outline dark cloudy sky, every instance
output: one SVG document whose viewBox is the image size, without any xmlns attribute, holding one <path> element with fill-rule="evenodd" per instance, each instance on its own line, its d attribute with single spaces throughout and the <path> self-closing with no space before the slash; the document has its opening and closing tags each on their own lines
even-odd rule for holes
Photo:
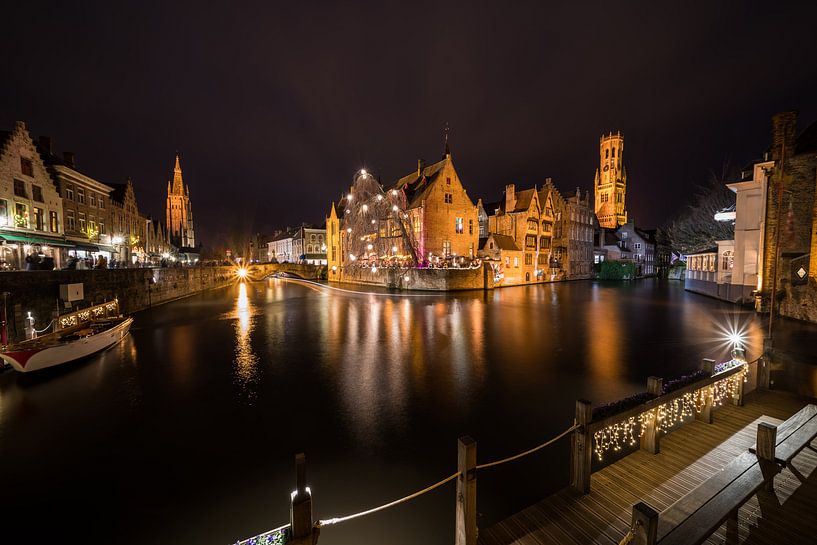
<svg viewBox="0 0 817 545">
<path fill-rule="evenodd" d="M 781 109 L 799 108 L 802 126 L 817 119 L 817 3 L 812 2 L 539 2 L 379 2 L 369 3 L 300 1 L 160 3 L 75 3 L 18 2 L 4 10 L 0 127 L 8 129 L 18 118 L 26 121 L 34 135 L 51 135 L 58 150 L 76 151 L 79 169 L 103 181 L 118 182 L 132 175 L 140 208 L 163 218 L 165 192 L 177 148 L 182 153 L 185 178 L 191 189 L 197 230 L 206 244 L 238 231 L 321 221 L 331 200 L 350 184 L 354 171 L 364 165 L 388 182 L 416 168 L 416 158 L 435 159 L 441 154 L 443 126 L 450 123 L 453 158 L 471 198 L 496 199 L 506 182 L 530 187 L 551 176 L 566 193 L 577 186 L 591 190 L 600 133 L 621 130 L 626 137 L 625 160 L 629 176 L 627 203 L 631 216 L 644 226 L 660 225 L 681 207 L 693 185 L 728 160 L 739 165 L 760 154 L 768 144 L 770 116 Z"/>
</svg>

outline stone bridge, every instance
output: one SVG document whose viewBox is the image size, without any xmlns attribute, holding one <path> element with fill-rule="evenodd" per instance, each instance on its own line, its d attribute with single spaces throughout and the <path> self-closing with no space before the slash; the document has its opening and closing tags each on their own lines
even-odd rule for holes
<svg viewBox="0 0 817 545">
<path fill-rule="evenodd" d="M 277 273 L 284 273 L 305 279 L 318 279 L 325 274 L 326 267 L 315 265 L 288 263 L 263 263 L 259 264 L 253 264 L 248 267 L 248 279 L 255 281 L 263 279 Z"/>
</svg>

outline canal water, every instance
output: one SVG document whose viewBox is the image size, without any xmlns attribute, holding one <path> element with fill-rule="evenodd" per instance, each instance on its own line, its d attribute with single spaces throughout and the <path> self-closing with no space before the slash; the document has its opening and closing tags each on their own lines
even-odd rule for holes
<svg viewBox="0 0 817 545">
<path fill-rule="evenodd" d="M 762 330 L 753 313 L 684 291 L 679 283 L 650 280 L 621 284 L 574 282 L 445 295 L 363 293 L 273 279 L 205 293 L 136 314 L 130 337 L 98 357 L 41 376 L 0 373 L 0 542 L 53 541 L 92 544 L 175 544 L 226 545 L 288 522 L 288 498 L 294 486 L 293 454 L 305 451 L 316 516 L 324 519 L 368 509 L 413 492 L 456 472 L 457 437 L 467 434 L 477 439 L 479 464 L 533 447 L 571 426 L 577 397 L 600 404 L 643 390 L 647 375 L 674 377 L 697 368 L 702 357 L 725 359 L 730 348 L 725 336 L 736 329 L 746 332 L 749 358 L 759 354 Z M 450 544 L 453 539 L 455 494 L 453 482 L 414 501 L 368 517 L 322 528 L 320 544 Z M 478 472 L 478 522 L 483 527 L 568 484 L 568 442 L 564 440 L 523 460 Z"/>
</svg>

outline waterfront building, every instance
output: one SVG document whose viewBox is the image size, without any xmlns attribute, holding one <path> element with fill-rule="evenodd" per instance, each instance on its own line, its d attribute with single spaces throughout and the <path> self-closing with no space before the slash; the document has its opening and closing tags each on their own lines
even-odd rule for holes
<svg viewBox="0 0 817 545">
<path fill-rule="evenodd" d="M 170 261 L 174 261 L 178 259 L 178 249 L 168 242 L 168 237 L 166 227 L 163 222 L 152 218 L 145 218 L 146 228 L 145 251 L 147 263 L 156 266 L 161 265 L 163 260 L 166 265 Z"/>
<path fill-rule="evenodd" d="M 177 152 L 175 160 L 173 179 L 167 183 L 166 219 L 168 242 L 183 251 L 195 248 L 196 244 L 193 223 L 192 207 L 190 199 L 189 186 L 183 182 L 182 172 L 179 155 Z"/>
<path fill-rule="evenodd" d="M 493 265 L 495 276 L 502 276 L 504 285 L 528 282 L 542 281 L 547 270 L 550 256 L 553 221 L 543 220 L 543 209 L 539 202 L 539 195 L 536 188 L 517 191 L 514 184 L 507 184 L 497 208 L 488 212 L 488 236 L 485 240 L 485 246 L 480 248 L 483 257 Z M 497 263 L 492 258 L 491 244 L 496 244 L 498 250 L 504 250 L 504 258 Z M 521 262 L 515 253 L 523 250 Z M 547 194 L 548 204 L 552 212 L 551 197 Z M 512 246 L 503 236 L 512 241 Z M 491 237 L 496 233 L 501 237 Z"/>
<path fill-rule="evenodd" d="M 568 238 L 567 245 L 567 258 L 564 264 L 567 278 L 571 279 L 588 278 L 592 277 L 593 261 L 593 237 L 595 226 L 595 216 L 590 207 L 588 191 L 582 197 L 581 192 L 577 187 L 575 195 L 565 199 L 566 209 L 563 217 L 568 223 L 565 230 Z"/>
<path fill-rule="evenodd" d="M 385 187 L 363 170 L 355 176 L 355 185 L 336 202 L 331 205 L 325 228 L 326 261 L 329 266 L 329 280 L 343 281 L 346 267 L 364 262 L 376 272 L 378 265 L 387 264 L 393 267 L 455 267 L 468 266 L 477 255 L 480 229 L 477 207 L 470 198 L 454 166 L 450 151 L 446 143 L 443 159 L 428 166 L 420 159 L 416 171 L 400 178 L 392 185 Z M 371 205 L 361 205 L 360 198 L 372 198 Z M 356 187 L 360 191 L 357 202 L 353 194 Z M 360 246 L 360 251 L 352 249 L 356 245 Z"/>
<path fill-rule="evenodd" d="M 292 236 L 292 254 L 294 256 L 294 262 L 305 264 L 320 265 L 327 265 L 326 244 L 326 227 L 316 228 L 316 227 L 305 224 L 295 230 Z"/>
<path fill-rule="evenodd" d="M 64 239 L 62 201 L 44 162 L 24 122 L 18 121 L 11 132 L 0 132 L 0 268 L 33 268 L 35 259 L 40 268 L 60 268 L 60 249 L 68 246 Z"/>
<path fill-rule="evenodd" d="M 147 238 L 147 224 L 149 220 L 139 212 L 132 182 L 129 177 L 124 184 L 108 184 L 113 188 L 110 199 L 111 209 L 111 242 L 114 249 L 114 259 L 122 266 L 131 266 L 146 263 L 145 243 Z"/>
<path fill-rule="evenodd" d="M 100 255 L 109 261 L 114 254 L 110 232 L 110 195 L 114 188 L 79 171 L 76 165 L 76 155 L 71 152 L 64 152 L 60 156 L 53 152 L 50 137 L 39 137 L 38 148 L 62 200 L 63 215 L 62 220 L 66 241 L 72 246 L 62 249 L 64 263 L 69 257 L 97 259 Z"/>
<path fill-rule="evenodd" d="M 270 261 L 280 263 L 291 263 L 295 262 L 295 255 L 293 252 L 293 243 L 295 236 L 295 230 L 287 228 L 272 237 L 268 244 L 268 255 Z"/>
<path fill-rule="evenodd" d="M 494 284 L 499 285 L 516 285 L 530 282 L 530 270 L 525 264 L 524 253 L 512 236 L 490 232 L 487 237 L 481 242 L 480 251 L 480 256 L 485 260 L 486 264 L 491 265 L 494 276 Z"/>
<path fill-rule="evenodd" d="M 441 265 L 459 257 L 475 258 L 478 249 L 479 235 L 478 214 L 477 207 L 470 198 L 455 168 L 447 143 L 442 160 L 427 166 L 419 159 L 416 171 L 400 178 L 389 190 L 395 190 L 405 195 L 408 224 L 413 231 L 413 238 L 416 242 L 416 249 L 419 260 L 435 265 Z"/>
<path fill-rule="evenodd" d="M 619 132 L 615 134 L 601 135 L 599 145 L 599 166 L 596 170 L 594 185 L 594 209 L 600 227 L 614 229 L 627 222 L 627 214 L 625 205 L 627 184 L 627 177 L 626 168 L 623 163 L 624 139 Z"/>
<path fill-rule="evenodd" d="M 797 128 L 797 112 L 791 111 L 773 115 L 770 156 L 773 166 L 766 170 L 765 210 L 763 216 L 760 277 L 757 284 L 758 291 L 757 308 L 762 311 L 770 311 L 770 294 L 777 293 L 781 300 L 779 310 L 782 315 L 817 322 L 817 197 L 817 121 L 798 134 Z"/>
</svg>

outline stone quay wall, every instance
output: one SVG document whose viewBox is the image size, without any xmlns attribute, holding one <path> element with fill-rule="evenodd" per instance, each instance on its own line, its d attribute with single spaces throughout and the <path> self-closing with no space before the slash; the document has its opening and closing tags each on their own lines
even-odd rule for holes
<svg viewBox="0 0 817 545">
<path fill-rule="evenodd" d="M 235 266 L 216 266 L 211 267 L 122 269 L 38 271 L 17 271 L 0 273 L 0 313 L 3 305 L 2 293 L 6 291 L 6 312 L 10 341 L 18 341 L 25 337 L 25 320 L 29 311 L 35 319 L 35 329 L 43 329 L 58 315 L 118 298 L 122 314 L 128 314 L 208 290 L 227 286 L 237 281 Z M 286 264 L 260 264 L 250 267 L 250 279 L 258 280 L 274 272 L 290 272 L 305 278 L 317 278 L 319 268 L 308 265 Z M 83 284 L 84 300 L 72 302 L 69 308 L 60 298 L 60 285 Z"/>
<path fill-rule="evenodd" d="M 380 268 L 374 272 L 367 268 L 357 268 L 344 270 L 336 281 L 330 271 L 329 280 L 345 283 L 365 285 L 373 285 L 397 289 L 433 291 L 481 290 L 494 288 L 494 276 L 490 267 L 483 264 L 479 268 L 459 269 L 455 268 L 443 269 L 434 268 L 424 269 Z"/>
</svg>

